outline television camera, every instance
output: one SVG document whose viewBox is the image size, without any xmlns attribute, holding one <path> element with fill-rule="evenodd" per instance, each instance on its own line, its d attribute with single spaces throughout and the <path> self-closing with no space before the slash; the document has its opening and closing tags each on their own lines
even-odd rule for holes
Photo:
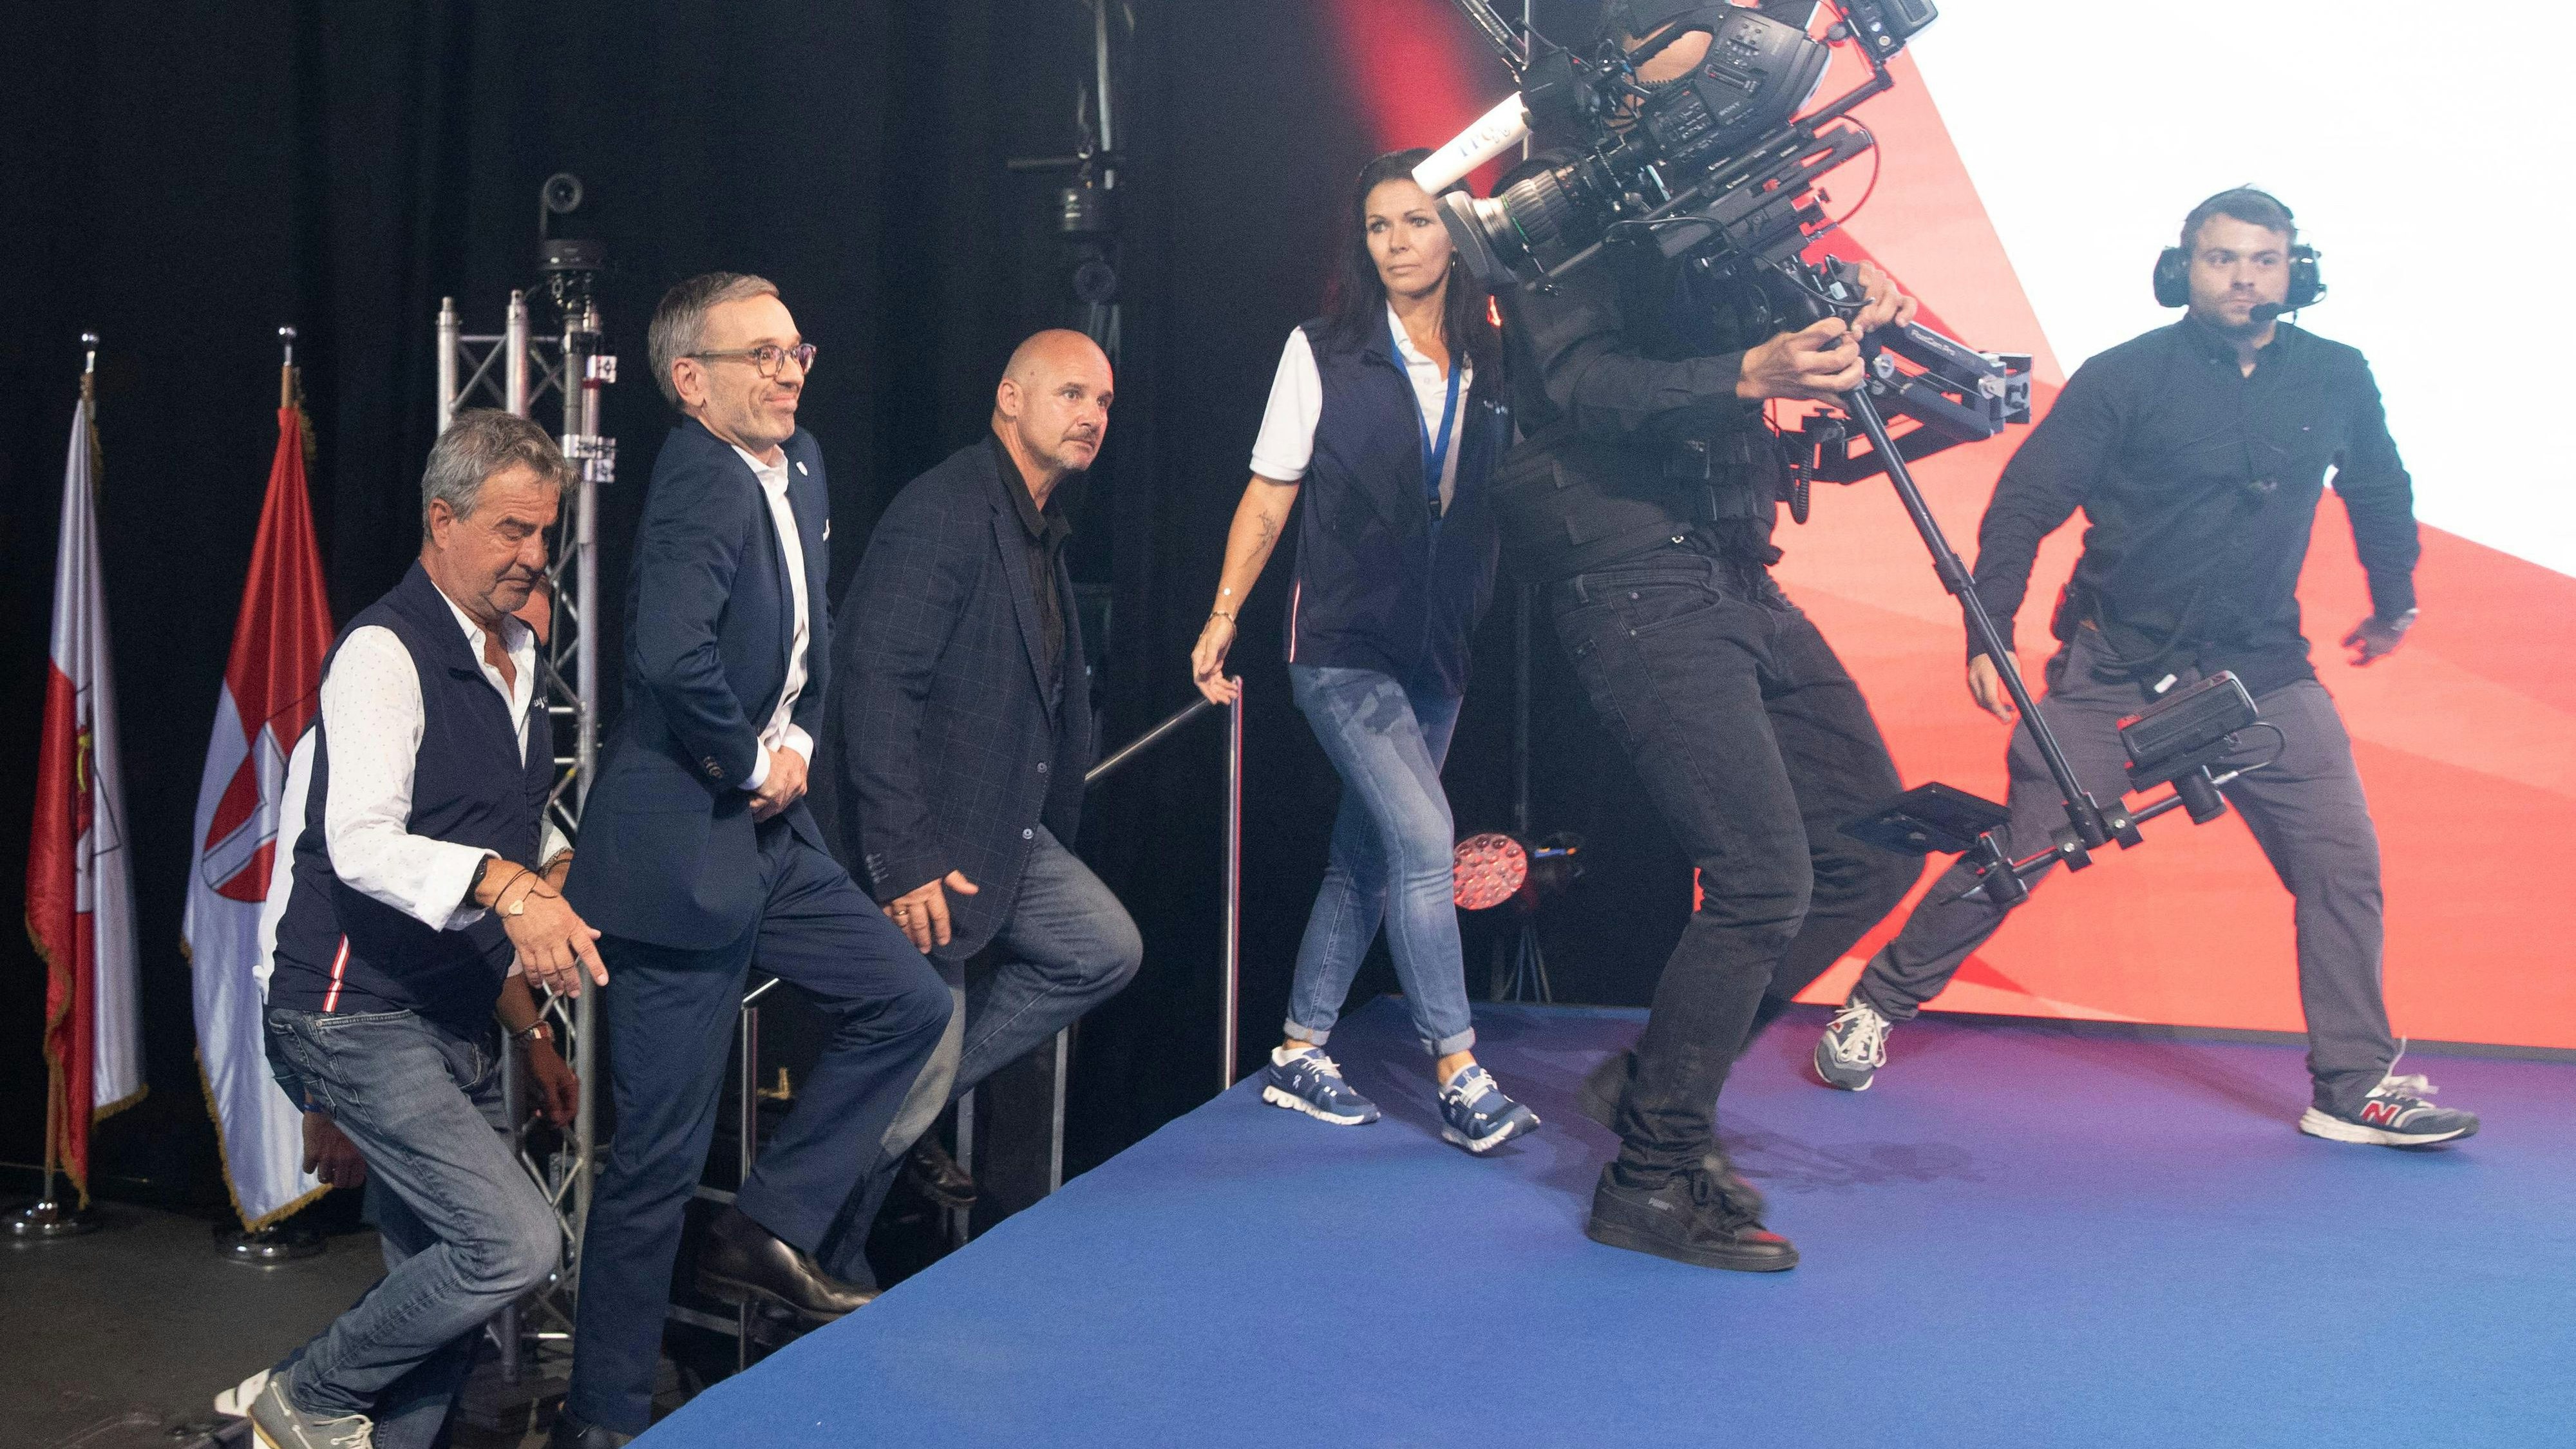
<svg viewBox="0 0 2576 1449">
<path fill-rule="evenodd" d="M 1774 0 L 1753 7 L 1712 0 L 1630 0 L 1586 47 L 1562 48 L 1503 19 L 1486 0 L 1452 0 L 1495 47 L 1522 87 L 1416 168 L 1414 179 L 1434 196 L 1462 263 L 1491 290 L 1544 289 L 1613 248 L 1650 246 L 1768 310 L 1754 321 L 1788 331 L 1828 316 L 1855 317 L 1867 301 L 1849 262 L 1807 253 L 1838 226 L 1817 183 L 1877 144 L 1852 111 L 1896 84 L 1888 63 L 1937 13 L 1931 0 Z M 1988 438 L 2029 418 L 2030 357 L 1979 352 L 1924 326 L 1878 329 L 1862 341 L 1867 380 L 1837 402 L 1843 417 L 1815 416 L 1780 434 L 1791 472 L 1790 513 L 1804 523 L 1813 481 L 1847 484 L 1885 472 L 1980 648 L 1990 657 L 2063 798 L 2067 819 L 2046 850 L 2015 860 L 2002 833 L 2005 807 L 1935 781 L 1844 827 L 1853 837 L 1906 853 L 1962 853 L 1978 868 L 1979 890 L 2000 910 L 2026 899 L 2028 881 L 2054 863 L 2082 870 L 2099 848 L 2140 844 L 2139 823 L 2179 807 L 2202 823 L 2226 810 L 2216 790 L 2238 773 L 2239 733 L 2258 724 L 2252 700 L 2232 675 L 2216 675 L 2122 724 L 2134 790 L 2171 784 L 2171 794 L 2131 811 L 2120 796 L 2102 806 L 2078 780 L 1906 465 L 1950 445 Z M 1492 198 L 1449 189 L 1471 171 L 1532 137 L 1544 149 Z M 1638 70 L 1690 34 L 1707 35 L 1707 52 L 1683 77 L 1648 83 Z M 1850 91 L 1814 105 L 1836 47 L 1849 45 L 1868 72 Z"/>
</svg>

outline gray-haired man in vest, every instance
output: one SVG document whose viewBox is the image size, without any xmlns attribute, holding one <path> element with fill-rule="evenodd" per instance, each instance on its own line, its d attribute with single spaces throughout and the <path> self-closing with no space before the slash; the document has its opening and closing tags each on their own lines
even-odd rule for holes
<svg viewBox="0 0 2576 1449">
<path fill-rule="evenodd" d="M 406 1439 L 434 1435 L 465 1372 L 478 1325 L 556 1270 L 560 1232 L 546 1201 L 494 1129 L 502 1120 L 494 1010 L 512 966 L 562 993 L 607 980 L 588 928 L 559 893 L 568 852 L 544 819 L 553 755 L 530 627 L 513 617 L 541 576 L 567 466 L 543 428 L 522 418 L 487 411 L 462 413 L 434 445 L 423 480 L 423 541 L 418 561 L 394 590 L 353 619 L 325 664 L 308 806 L 294 840 L 290 895 L 279 917 L 266 1019 L 271 1057 L 358 1147 L 375 1182 L 391 1271 L 263 1388 L 250 1413 L 257 1440 L 273 1449 L 365 1449 L 380 1419 Z"/>
</svg>

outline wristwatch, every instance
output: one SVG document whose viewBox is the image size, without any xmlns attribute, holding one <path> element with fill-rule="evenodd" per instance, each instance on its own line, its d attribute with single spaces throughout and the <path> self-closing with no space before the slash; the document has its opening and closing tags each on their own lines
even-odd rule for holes
<svg viewBox="0 0 2576 1449">
<path fill-rule="evenodd" d="M 509 1033 L 514 1040 L 523 1043 L 538 1041 L 544 1041 L 551 1044 L 553 1039 L 549 1024 L 540 1018 L 523 1029 Z"/>
<path fill-rule="evenodd" d="M 2392 619 L 2374 619 L 2379 627 L 2392 633 L 2403 635 L 2415 622 L 2420 611 L 2416 608 L 2410 608 Z"/>
</svg>

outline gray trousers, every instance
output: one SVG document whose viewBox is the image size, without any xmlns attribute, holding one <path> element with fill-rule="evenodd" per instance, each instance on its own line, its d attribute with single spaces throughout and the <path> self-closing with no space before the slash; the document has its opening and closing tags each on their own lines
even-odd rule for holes
<svg viewBox="0 0 2576 1449">
<path fill-rule="evenodd" d="M 1142 965 L 1143 943 L 1133 920 L 1103 881 L 1041 825 L 1009 918 L 993 942 L 998 963 L 969 981 L 963 960 L 937 955 L 930 960 L 950 989 L 952 1008 L 944 1035 L 910 1088 L 880 1144 L 880 1157 L 848 1210 L 854 1228 L 823 1266 L 837 1278 L 865 1285 L 875 1281 L 863 1254 L 867 1234 L 905 1156 L 948 1106 L 1001 1068 L 1027 1055 L 1124 987 Z"/>
<path fill-rule="evenodd" d="M 2382 896 L 2378 845 L 2345 729 L 2324 686 L 2308 678 L 2270 691 L 2256 700 L 2262 717 L 2286 737 L 2278 760 L 2229 784 L 2224 792 L 2295 899 L 2296 953 L 2316 1105 L 2349 1116 L 2396 1058 L 2381 990 Z M 2000 927 L 2004 916 L 1982 898 L 1953 900 L 1975 883 L 1972 869 L 1956 864 L 1931 888 L 1898 935 L 1872 959 L 1853 993 L 1893 1021 L 1908 1020 L 1943 990 L 1964 959 Z M 2088 628 L 2049 662 L 2041 710 L 2081 781 L 2097 801 L 2108 802 L 2124 790 L 2126 760 L 2114 724 L 2157 697 L 2125 674 L 2098 667 L 2098 640 Z M 2044 848 L 2050 831 L 2066 822 L 2059 793 L 2027 731 L 2016 726 L 2009 751 L 2010 850 L 2017 858 Z M 2247 731 L 2245 760 L 2263 759 L 2276 744 L 2267 730 Z M 2196 682 L 2197 673 L 2185 673 L 2176 688 Z"/>
</svg>

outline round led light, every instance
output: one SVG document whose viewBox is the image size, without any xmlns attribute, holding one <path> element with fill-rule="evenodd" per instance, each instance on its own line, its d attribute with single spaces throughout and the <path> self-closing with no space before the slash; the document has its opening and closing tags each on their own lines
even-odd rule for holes
<svg viewBox="0 0 2576 1449">
<path fill-rule="evenodd" d="M 1529 855 L 1521 843 L 1506 833 L 1490 832 L 1465 838 L 1455 847 L 1453 900 L 1460 910 L 1483 910 L 1502 904 L 1520 891 L 1529 874 Z"/>
</svg>

